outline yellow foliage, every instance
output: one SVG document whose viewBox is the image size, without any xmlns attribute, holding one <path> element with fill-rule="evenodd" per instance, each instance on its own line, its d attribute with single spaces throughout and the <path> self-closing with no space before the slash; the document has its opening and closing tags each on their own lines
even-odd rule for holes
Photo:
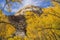
<svg viewBox="0 0 60 40">
<path fill-rule="evenodd" d="M 40 40 L 41 39 L 42 40 L 41 36 L 43 35 L 44 36 L 45 35 L 45 37 L 47 37 L 47 40 L 49 37 L 48 35 L 52 35 L 52 32 L 53 32 L 59 35 L 59 36 L 60 32 L 57 33 L 58 30 L 49 30 L 49 29 L 46 29 L 44 30 L 44 28 L 60 28 L 59 22 L 60 23 L 60 15 L 59 14 L 60 14 L 60 5 L 58 5 L 58 3 L 55 2 L 53 2 L 54 3 L 54 6 L 53 7 L 45 8 L 45 9 L 43 9 L 43 12 L 41 16 L 36 15 L 36 13 L 33 12 L 27 12 L 25 13 L 27 15 L 25 16 L 27 20 L 26 21 L 27 22 L 27 34 L 29 38 L 29 40 L 31 39 L 31 40 Z M 48 40 L 51 40 L 52 39 L 52 40 L 55 40 L 55 38 L 53 38 L 54 36 L 51 36 L 51 39 Z M 59 37 L 57 38 L 59 40 Z M 42 29 L 43 31 L 41 31 Z M 46 34 L 48 34 L 46 35 Z M 56 4 L 57 4 L 57 5 Z M 56 5 L 56 6 L 55 6 Z M 58 25 L 59 25 L 59 26 Z M 59 33 L 59 34 L 58 34 Z"/>
<path fill-rule="evenodd" d="M 53 29 L 45 29 L 45 28 L 60 28 L 60 5 L 57 3 L 56 2 L 53 2 L 53 4 L 54 6 L 53 7 L 45 8 L 43 9 L 43 12 L 41 16 L 39 16 L 36 13 L 28 11 L 28 12 L 25 12 L 26 15 L 25 15 L 25 18 L 26 18 L 27 28 L 26 29 L 27 29 L 27 36 L 23 38 L 21 37 L 16 36 L 12 38 L 9 38 L 8 40 L 56 40 L 57 39 L 57 40 L 60 40 L 60 38 L 56 35 L 56 39 L 53 33 L 59 34 L 58 35 L 60 35 L 60 31 L 55 29 L 54 31 Z M 0 35 L 3 35 L 4 36 L 5 35 L 5 37 L 9 37 L 10 35 L 14 33 L 15 30 L 15 28 L 9 24 L 5 26 L 6 27 L 6 30 L 3 31 L 3 33 L 0 33 Z M 5 17 L 6 19 L 5 20 L 9 20 Z M 5 31 L 6 34 L 4 34 L 4 31 Z M 1 24 L 0 24 L 0 27 L 1 27 Z M 2 19 L 3 21 L 5 21 Z M 3 30 L 4 28 L 2 28 Z M 0 15 L 1 16 L 1 15 Z M 4 35 L 3 34 L 4 34 Z M 45 38 L 46 37 L 46 38 Z"/>
<path fill-rule="evenodd" d="M 10 23 L 9 25 L 8 17 L 1 13 L 3 12 L 0 10 L 0 36 L 4 37 L 2 38 L 6 38 L 10 36 L 12 35 L 10 34 L 13 34 L 15 30 L 15 29 Z"/>
</svg>

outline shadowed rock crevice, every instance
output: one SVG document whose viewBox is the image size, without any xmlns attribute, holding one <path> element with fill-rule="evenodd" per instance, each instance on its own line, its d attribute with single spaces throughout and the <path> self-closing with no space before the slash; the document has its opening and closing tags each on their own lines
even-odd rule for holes
<svg viewBox="0 0 60 40">
<path fill-rule="evenodd" d="M 23 34 L 23 37 L 26 33 L 26 20 L 24 16 L 22 15 L 16 16 L 12 15 L 14 16 L 9 16 L 9 20 L 14 26 L 15 24 L 15 28 L 16 30 L 15 35 L 17 36 L 21 35 L 22 36 Z"/>
</svg>

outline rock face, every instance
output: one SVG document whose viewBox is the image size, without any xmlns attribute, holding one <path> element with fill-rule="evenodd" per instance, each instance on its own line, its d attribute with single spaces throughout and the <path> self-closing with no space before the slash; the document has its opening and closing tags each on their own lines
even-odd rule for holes
<svg viewBox="0 0 60 40">
<path fill-rule="evenodd" d="M 42 9 L 38 7 L 34 6 L 31 5 L 30 7 L 29 5 L 20 10 L 14 15 L 13 16 L 9 16 L 9 21 L 13 24 L 15 25 L 16 30 L 15 35 L 18 36 L 25 36 L 26 34 L 26 27 L 27 23 L 26 22 L 26 18 L 23 16 L 25 16 L 25 12 L 28 11 L 30 11 L 36 13 L 39 17 L 42 13 Z"/>
<path fill-rule="evenodd" d="M 17 36 L 21 35 L 20 34 L 24 36 L 26 32 L 26 21 L 25 23 L 26 20 L 24 16 L 22 15 L 18 15 L 20 16 L 9 16 L 9 21 L 14 25 L 15 25 L 16 30 L 15 35 Z"/>
<path fill-rule="evenodd" d="M 20 15 L 25 15 L 26 10 L 27 11 L 31 11 L 38 14 L 38 15 L 42 14 L 43 10 L 42 12 L 42 8 L 36 6 L 30 5 L 28 5 L 26 6 L 20 10 L 15 14 L 15 16 Z"/>
</svg>

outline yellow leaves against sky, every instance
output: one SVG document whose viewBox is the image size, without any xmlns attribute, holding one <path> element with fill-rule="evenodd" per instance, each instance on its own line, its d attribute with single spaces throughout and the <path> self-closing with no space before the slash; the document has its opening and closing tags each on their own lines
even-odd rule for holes
<svg viewBox="0 0 60 40">
<path fill-rule="evenodd" d="M 49 8 L 43 8 L 43 13 L 41 14 L 41 16 L 39 16 L 37 14 L 33 12 L 30 12 L 28 11 L 28 12 L 25 12 L 26 15 L 25 14 L 26 22 L 27 22 L 27 28 L 26 29 L 27 29 L 27 36 L 25 38 L 23 38 L 24 40 L 43 40 L 43 38 L 45 39 L 46 36 L 46 39 L 51 40 L 52 39 L 52 40 L 55 40 L 55 38 L 53 38 L 54 37 L 52 33 L 53 32 L 57 34 L 60 35 L 60 33 L 59 30 L 50 30 L 50 29 L 44 29 L 44 28 L 51 28 L 52 27 L 52 28 L 59 28 L 60 27 L 60 24 L 59 23 L 60 23 L 60 5 L 57 3 L 56 2 L 53 2 L 53 7 L 49 7 Z M 6 31 L 6 35 L 5 35 L 7 37 L 14 33 L 15 30 L 16 29 L 9 24 L 4 27 L 7 29 L 5 31 Z M 21 40 L 22 38 L 19 37 L 10 38 L 8 40 Z M 1 26 L 2 24 L 0 24 L 0 27 L 3 29 L 2 26 Z M 3 16 L 0 15 L 1 18 L 3 18 Z M 5 16 L 6 20 L 9 20 Z M 50 37 L 49 37 L 50 35 L 52 35 L 51 37 L 51 39 L 50 39 Z M 57 39 L 59 39 L 58 37 Z M 3 31 L 2 34 L 3 34 Z M 40 37 L 43 37 L 43 38 Z M 2 19 L 4 21 L 4 20 Z M 0 34 L 1 35 L 1 33 Z M 1 32 L 1 31 L 0 31 Z M 3 35 L 4 36 L 4 35 Z M 49 36 L 48 36 L 49 35 Z"/>
</svg>

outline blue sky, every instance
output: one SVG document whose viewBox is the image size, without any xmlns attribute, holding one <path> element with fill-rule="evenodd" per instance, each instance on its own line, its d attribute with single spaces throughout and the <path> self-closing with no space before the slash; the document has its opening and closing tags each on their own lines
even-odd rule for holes
<svg viewBox="0 0 60 40">
<path fill-rule="evenodd" d="M 3 9 L 2 11 L 3 11 L 4 14 L 8 16 L 10 15 L 14 15 L 17 11 L 24 7 L 24 6 L 27 6 L 27 5 L 34 5 L 34 6 L 37 6 L 42 8 L 46 8 L 49 7 L 51 5 L 51 1 L 50 0 L 24 0 L 22 1 L 22 4 L 17 2 L 10 2 L 10 4 L 12 4 L 12 6 L 11 6 L 11 12 L 8 12 L 8 9 L 7 8 L 8 6 L 6 5 L 5 8 L 4 8 L 4 5 L 5 5 L 6 1 L 5 0 L 0 0 L 0 9 Z M 4 8 L 4 9 L 3 9 Z"/>
</svg>

